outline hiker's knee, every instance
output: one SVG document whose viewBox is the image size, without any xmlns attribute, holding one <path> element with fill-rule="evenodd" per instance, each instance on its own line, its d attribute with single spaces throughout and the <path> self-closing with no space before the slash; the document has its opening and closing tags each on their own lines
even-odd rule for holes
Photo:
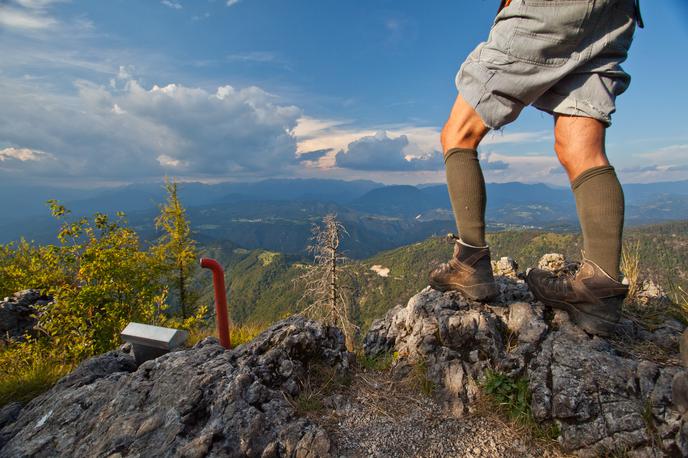
<svg viewBox="0 0 688 458">
<path fill-rule="evenodd" d="M 578 174 L 592 167 L 608 164 L 605 149 L 605 125 L 599 121 L 591 118 L 556 115 L 554 133 L 555 139 L 554 148 L 560 162 L 572 181 Z"/>
<path fill-rule="evenodd" d="M 449 118 L 442 129 L 440 138 L 443 150 L 443 152 L 453 148 L 476 148 L 489 129 L 485 126 L 480 117 L 470 105 L 458 96 L 450 114 Z"/>
<path fill-rule="evenodd" d="M 441 132 L 441 142 L 444 152 L 453 148 L 469 148 L 476 149 L 484 135 L 480 131 L 473 128 L 469 125 L 461 124 L 454 124 L 448 121 L 444 126 Z"/>
</svg>

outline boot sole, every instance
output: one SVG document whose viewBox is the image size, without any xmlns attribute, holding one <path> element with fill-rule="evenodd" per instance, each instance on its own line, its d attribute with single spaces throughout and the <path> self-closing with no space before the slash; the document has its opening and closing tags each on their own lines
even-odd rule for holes
<svg viewBox="0 0 688 458">
<path fill-rule="evenodd" d="M 495 283 L 494 282 L 477 284 L 468 286 L 461 285 L 457 283 L 437 283 L 431 280 L 429 283 L 432 288 L 442 292 L 452 291 L 456 291 L 460 292 L 470 299 L 476 301 L 484 301 L 493 299 L 497 296 L 499 292 Z"/>
</svg>

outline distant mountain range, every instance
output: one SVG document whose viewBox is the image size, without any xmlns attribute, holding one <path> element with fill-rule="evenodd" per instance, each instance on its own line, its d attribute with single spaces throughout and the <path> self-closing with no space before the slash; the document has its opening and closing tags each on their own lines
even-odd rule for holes
<svg viewBox="0 0 688 458">
<path fill-rule="evenodd" d="M 343 243 L 352 258 L 368 257 L 378 252 L 422 240 L 429 236 L 455 231 L 446 185 L 388 186 L 371 181 L 353 181 L 306 179 L 273 179 L 248 183 L 222 183 L 218 184 L 180 183 L 180 197 L 188 212 L 196 238 L 204 244 L 228 240 L 246 249 L 262 248 L 287 253 L 302 254 L 309 242 L 311 225 L 330 212 L 336 213 L 351 235 Z M 18 188 L 0 184 L 1 201 L 0 244 L 24 237 L 41 242 L 53 242 L 57 223 L 49 216 L 45 201 L 52 198 L 60 200 L 76 215 L 88 215 L 98 212 L 112 213 L 124 210 L 129 221 L 145 239 L 155 238 L 153 219 L 165 197 L 162 184 L 131 185 L 118 188 L 89 190 L 43 187 Z M 577 230 L 574 200 L 570 190 L 541 184 L 514 183 L 488 183 L 487 228 L 492 231 L 513 228 L 528 228 L 554 230 Z M 688 181 L 625 185 L 627 226 L 688 218 Z"/>
</svg>

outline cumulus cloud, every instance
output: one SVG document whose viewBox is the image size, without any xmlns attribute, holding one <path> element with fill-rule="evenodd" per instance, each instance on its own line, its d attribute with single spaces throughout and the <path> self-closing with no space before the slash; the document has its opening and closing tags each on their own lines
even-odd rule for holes
<svg viewBox="0 0 688 458">
<path fill-rule="evenodd" d="M 440 153 L 436 151 L 425 154 L 415 155 L 406 152 L 409 142 L 408 138 L 405 134 L 395 138 L 389 137 L 386 132 L 380 131 L 374 135 L 362 137 L 350 143 L 347 148 L 336 153 L 335 160 L 336 166 L 355 170 L 380 171 L 398 171 L 435 170 L 441 168 L 442 164 Z"/>
<path fill-rule="evenodd" d="M 213 91 L 174 84 L 146 88 L 133 79 L 107 87 L 84 81 L 77 82 L 75 96 L 59 95 L 25 84 L 20 89 L 12 86 L 18 82 L 0 79 L 0 144 L 17 145 L 13 150 L 3 149 L 4 166 L 10 156 L 16 163 L 21 151 L 46 152 L 59 167 L 45 173 L 110 178 L 128 178 L 175 173 L 199 176 L 256 176 L 279 173 L 295 164 L 296 140 L 292 132 L 301 114 L 300 108 L 278 103 L 275 97 L 257 87 L 236 88 L 224 85 Z M 128 76 L 127 72 L 120 71 L 120 77 Z"/>
</svg>

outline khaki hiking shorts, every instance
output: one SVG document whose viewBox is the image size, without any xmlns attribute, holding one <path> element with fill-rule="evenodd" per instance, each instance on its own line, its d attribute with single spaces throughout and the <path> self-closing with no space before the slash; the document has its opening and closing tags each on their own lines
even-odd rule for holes
<svg viewBox="0 0 688 458">
<path fill-rule="evenodd" d="M 515 120 L 525 106 L 531 105 L 546 112 L 595 118 L 610 126 L 615 106 L 615 97 L 626 90 L 631 78 L 621 67 L 632 41 L 636 23 L 635 0 L 513 0 L 509 6 L 501 10 L 495 19 L 487 41 L 479 44 L 462 65 L 456 76 L 456 85 L 460 95 L 474 108 L 488 127 L 497 129 Z"/>
</svg>

